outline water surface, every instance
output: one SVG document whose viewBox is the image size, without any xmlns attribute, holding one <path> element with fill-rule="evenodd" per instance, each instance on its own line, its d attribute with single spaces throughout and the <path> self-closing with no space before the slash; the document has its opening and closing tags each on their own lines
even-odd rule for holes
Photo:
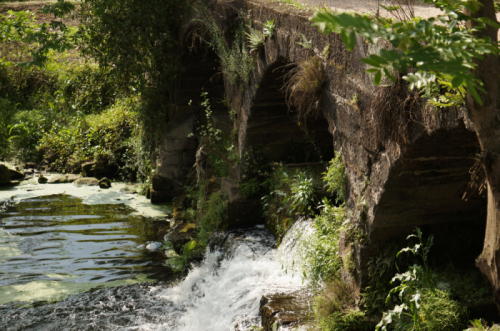
<svg viewBox="0 0 500 331">
<path fill-rule="evenodd" d="M 161 241 L 169 226 L 168 222 L 155 220 L 138 215 L 135 210 L 123 204 L 83 204 L 82 199 L 64 194 L 29 198 L 9 206 L 5 212 L 0 213 L 0 304 L 13 300 L 29 301 L 36 300 L 49 300 L 54 295 L 73 293 L 87 290 L 100 284 L 111 285 L 156 279 L 166 279 L 173 274 L 167 267 L 161 266 L 166 257 L 160 252 L 151 252 L 135 249 L 138 245 L 148 241 Z"/>
</svg>

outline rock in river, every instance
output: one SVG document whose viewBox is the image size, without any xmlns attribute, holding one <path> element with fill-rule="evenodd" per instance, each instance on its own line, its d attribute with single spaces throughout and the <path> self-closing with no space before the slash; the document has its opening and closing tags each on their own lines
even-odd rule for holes
<svg viewBox="0 0 500 331">
<path fill-rule="evenodd" d="M 87 186 L 98 186 L 99 184 L 99 180 L 95 178 L 91 177 L 84 177 L 86 178 L 81 178 L 73 182 L 73 185 L 78 187 Z"/>
<path fill-rule="evenodd" d="M 100 188 L 107 189 L 111 187 L 111 181 L 107 178 L 106 177 L 102 178 L 99 182 L 99 184 L 98 182 Z"/>
<path fill-rule="evenodd" d="M 51 177 L 48 181 L 48 183 L 71 183 L 83 177 L 81 175 L 67 174 L 58 174 L 60 175 L 55 175 Z"/>
</svg>

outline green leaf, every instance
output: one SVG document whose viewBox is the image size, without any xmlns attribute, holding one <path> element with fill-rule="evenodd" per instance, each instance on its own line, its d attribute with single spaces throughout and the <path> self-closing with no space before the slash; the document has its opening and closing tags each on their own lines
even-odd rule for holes
<svg viewBox="0 0 500 331">
<path fill-rule="evenodd" d="M 484 104 L 483 103 L 474 85 L 475 84 L 470 81 L 466 81 L 466 85 L 469 93 L 473 96 L 476 102 L 480 105 Z"/>
<path fill-rule="evenodd" d="M 375 86 L 378 86 L 380 83 L 382 76 L 382 75 L 381 71 L 379 71 L 375 74 L 374 78 L 374 82 Z"/>
<path fill-rule="evenodd" d="M 380 63 L 376 61 L 370 57 L 371 58 L 362 58 L 361 60 L 362 62 L 371 66 L 379 68 L 381 67 Z"/>
<path fill-rule="evenodd" d="M 457 76 L 453 78 L 451 82 L 453 88 L 457 88 L 464 82 L 464 78 L 460 76 Z"/>
</svg>

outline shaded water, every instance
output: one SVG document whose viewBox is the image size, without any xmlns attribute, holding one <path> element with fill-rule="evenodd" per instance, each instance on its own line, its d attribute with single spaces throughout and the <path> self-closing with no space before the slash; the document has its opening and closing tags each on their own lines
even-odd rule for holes
<svg viewBox="0 0 500 331">
<path fill-rule="evenodd" d="M 101 204 L 93 205 L 83 204 L 81 199 L 67 195 L 54 195 L 21 200 L 18 204 L 10 205 L 5 212 L 0 213 L 0 294 L 0 304 L 12 299 L 29 300 L 26 291 L 34 292 L 50 287 L 59 291 L 73 293 L 74 287 L 79 291 L 91 288 L 97 283 L 106 283 L 138 278 L 143 281 L 147 278 L 163 279 L 171 274 L 170 269 L 161 265 L 166 256 L 159 252 L 138 251 L 133 248 L 146 241 L 162 240 L 169 223 L 156 221 L 137 215 L 133 209 L 122 204 Z M 18 292 L 18 297 L 12 297 L 13 292 Z M 20 288 L 24 283 L 26 288 Z M 41 298 L 47 300 L 46 295 Z M 5 294 L 11 295 L 8 299 Z"/>
</svg>

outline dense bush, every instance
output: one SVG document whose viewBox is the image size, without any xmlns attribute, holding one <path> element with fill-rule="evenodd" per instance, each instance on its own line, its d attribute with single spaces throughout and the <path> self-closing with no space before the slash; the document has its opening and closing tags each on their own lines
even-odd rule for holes
<svg viewBox="0 0 500 331">
<path fill-rule="evenodd" d="M 270 193 L 263 198 L 263 206 L 267 227 L 277 236 L 281 236 L 292 223 L 296 214 L 310 214 L 313 210 L 315 199 L 315 193 L 321 186 L 321 180 L 319 174 L 306 169 L 296 168 L 288 168 L 279 164 L 271 174 L 266 183 Z"/>
<path fill-rule="evenodd" d="M 200 219 L 198 221 L 198 233 L 200 242 L 204 245 L 207 245 L 209 236 L 213 231 L 221 230 L 224 222 L 227 218 L 227 198 L 221 192 L 217 191 L 210 194 L 205 205 L 201 208 L 203 208 Z"/>
<path fill-rule="evenodd" d="M 320 330 L 325 331 L 372 331 L 374 328 L 374 323 L 365 320 L 365 313 L 361 311 L 349 310 L 347 313 L 335 312 L 330 315 L 326 318 L 319 321 L 319 326 Z"/>
<path fill-rule="evenodd" d="M 71 118 L 67 125 L 54 123 L 53 127 L 42 136 L 39 149 L 44 151 L 52 169 L 63 172 L 80 172 L 80 167 L 83 162 L 93 160 L 104 160 L 109 165 L 113 165 L 122 170 L 128 169 L 129 173 L 122 172 L 123 176 L 131 175 L 136 161 L 131 154 L 134 149 L 134 139 L 137 139 L 137 114 L 136 110 L 138 99 L 120 99 L 116 104 L 99 114 L 84 115 L 78 114 Z"/>
</svg>

